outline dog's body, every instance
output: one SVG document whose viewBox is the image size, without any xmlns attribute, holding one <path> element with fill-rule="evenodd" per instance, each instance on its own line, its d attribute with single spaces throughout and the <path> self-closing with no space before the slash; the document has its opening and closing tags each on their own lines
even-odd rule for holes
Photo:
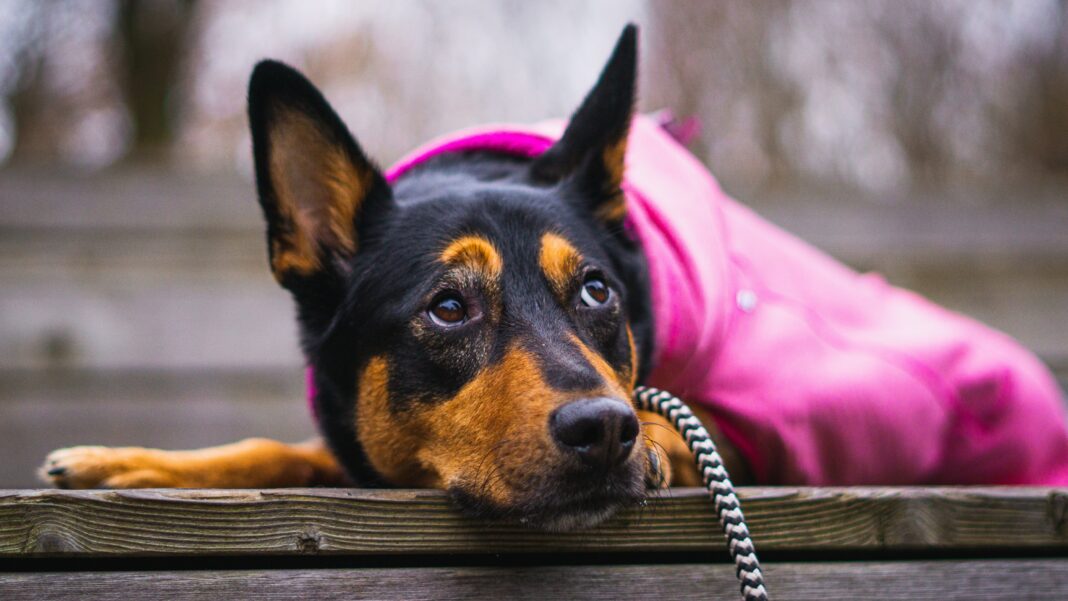
<svg viewBox="0 0 1068 601">
<path fill-rule="evenodd" d="M 1060 393 L 1050 374 L 1032 354 L 1002 334 L 890 285 L 878 276 L 858 274 L 758 216 L 724 194 L 707 170 L 654 119 L 637 115 L 630 126 L 624 182 L 628 235 L 641 243 L 649 284 L 654 344 L 642 382 L 683 395 L 691 405 L 708 409 L 725 442 L 739 450 L 758 481 L 805 485 L 951 483 L 1068 484 L 1068 442 Z M 451 134 L 419 148 L 386 172 L 391 182 L 439 157 L 475 152 L 498 152 L 521 158 L 537 158 L 557 141 L 565 124 L 548 122 L 532 126 L 494 125 Z"/>
<path fill-rule="evenodd" d="M 916 370 L 941 370 L 931 380 L 955 385 L 968 374 L 993 373 L 1012 389 L 985 390 L 988 380 L 970 380 L 979 400 L 995 399 L 973 431 L 957 428 L 960 412 L 910 436 L 907 419 L 925 422 L 931 413 L 880 424 L 897 414 L 946 406 L 934 401 L 930 384 L 901 383 L 903 368 L 885 354 L 902 346 L 821 336 L 818 345 L 800 343 L 814 319 L 802 326 L 763 316 L 757 326 L 706 319 L 698 325 L 677 316 L 688 311 L 726 311 L 708 299 L 726 298 L 745 315 L 774 295 L 774 282 L 737 280 L 753 271 L 705 272 L 709 262 L 745 262 L 742 252 L 706 257 L 702 246 L 682 252 L 679 243 L 702 244 L 699 219 L 686 231 L 686 212 L 651 209 L 646 166 L 624 165 L 629 142 L 655 137 L 654 125 L 639 119 L 632 132 L 636 40 L 628 27 L 597 84 L 561 134 L 513 131 L 501 145 L 462 135 L 383 174 L 373 166 L 319 93 L 301 75 L 277 63 L 262 63 L 253 75 L 249 100 L 260 199 L 267 221 L 272 271 L 297 301 L 303 348 L 311 369 L 314 407 L 325 444 L 285 445 L 264 439 L 187 452 L 81 447 L 55 452 L 44 468 L 51 481 L 63 486 L 289 486 L 342 483 L 445 487 L 470 514 L 513 519 L 552 529 L 592 525 L 622 505 L 638 501 L 648 486 L 697 482 L 682 440 L 654 416 L 636 415 L 628 399 L 637 382 L 649 380 L 695 401 L 726 452 L 735 481 L 746 481 L 752 466 L 763 481 L 822 483 L 951 481 L 953 466 L 988 460 L 991 469 L 971 469 L 965 480 L 1046 482 L 1067 475 L 1068 440 L 1055 386 L 1033 358 L 970 322 L 951 336 L 936 357 Z M 847 323 L 850 334 L 872 332 L 874 316 L 901 308 L 897 301 L 875 307 L 868 287 L 846 286 L 831 293 L 864 293 L 860 299 L 836 299 L 831 327 Z M 758 227 L 732 203 L 713 210 L 730 212 L 731 235 L 754 235 L 732 251 L 771 241 L 787 269 L 795 269 L 792 255 L 816 252 Z M 901 472 L 871 471 L 888 444 L 907 454 L 927 437 L 943 465 L 924 451 L 889 466 Z M 1010 459 L 990 456 L 1016 443 L 1023 421 L 1038 417 L 1044 434 Z M 975 337 L 1004 349 L 990 369 L 966 369 Z M 629 161 L 645 152 L 653 162 L 682 148 L 629 149 Z M 835 272 L 834 278 L 817 274 L 813 284 L 838 284 L 856 276 Z M 742 350 L 766 352 L 768 356 L 730 357 L 731 335 Z M 804 395 L 772 391 L 791 387 L 788 376 L 805 379 Z M 878 322 L 879 334 L 895 331 L 907 322 L 891 319 Z M 946 452 L 959 438 L 990 443 Z M 864 353 L 829 352 L 843 345 L 868 344 Z M 848 455 L 865 445 L 884 447 L 852 460 Z M 788 362 L 793 352 L 799 368 L 792 371 L 767 362 Z M 670 173 L 680 195 L 695 189 Z M 816 435 L 826 443 L 819 450 L 803 447 Z M 876 378 L 876 387 L 838 384 Z M 717 227 L 703 235 L 713 239 L 728 230 Z M 821 394 L 812 390 L 812 381 L 827 383 Z M 848 436 L 833 431 L 837 419 Z M 673 234 L 655 239 L 652 230 Z M 902 405 L 888 407 L 902 393 Z"/>
</svg>

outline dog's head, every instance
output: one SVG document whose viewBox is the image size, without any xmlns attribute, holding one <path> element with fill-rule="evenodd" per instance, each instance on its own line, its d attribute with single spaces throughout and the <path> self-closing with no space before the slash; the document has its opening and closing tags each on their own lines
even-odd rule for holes
<svg viewBox="0 0 1068 601">
<path fill-rule="evenodd" d="M 621 185 L 627 136 L 634 104 L 637 34 L 632 26 L 625 30 L 599 80 L 572 118 L 563 136 L 543 155 L 530 159 L 486 152 L 455 153 L 430 160 L 389 185 L 312 83 L 277 62 L 260 63 L 251 77 L 249 105 L 259 197 L 267 220 L 270 263 L 275 277 L 296 299 L 304 349 L 315 374 L 320 426 L 332 448 L 360 484 L 445 487 L 468 512 L 560 529 L 595 524 L 620 506 L 642 499 L 651 463 L 629 396 L 648 357 L 651 327 L 641 251 L 622 229 L 625 209 Z"/>
</svg>

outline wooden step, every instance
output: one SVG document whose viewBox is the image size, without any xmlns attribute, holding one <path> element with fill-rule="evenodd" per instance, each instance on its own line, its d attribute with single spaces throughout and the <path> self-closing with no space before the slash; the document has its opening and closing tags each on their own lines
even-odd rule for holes
<svg viewBox="0 0 1068 601">
<path fill-rule="evenodd" d="M 738 585 L 706 490 L 673 488 L 591 530 L 555 534 L 462 517 L 439 490 L 280 489 L 252 490 L 0 491 L 0 594 L 0 599 L 124 600 L 226 598 L 449 599 L 737 599 Z M 813 600 L 888 599 L 892 600 L 1061 599 L 1068 595 L 1068 540 L 1064 526 L 1067 489 L 943 487 L 935 488 L 740 488 L 739 492 L 771 598 Z"/>
<path fill-rule="evenodd" d="M 570 599 L 588 601 L 617 601 L 621 599 L 739 599 L 734 567 L 723 563 L 643 564 L 629 565 L 578 565 L 410 567 L 315 567 L 296 569 L 226 569 L 113 571 L 25 572 L 0 576 L 0 595 L 10 601 L 81 601 L 88 598 L 104 601 L 199 601 L 203 599 L 344 599 L 348 601 L 424 600 L 475 601 Z M 1009 601 L 1059 599 L 1068 594 L 1068 560 L 1035 558 L 984 560 L 765 562 L 762 569 L 772 598 L 796 601 L 849 601 L 875 599 L 886 601 Z"/>
<path fill-rule="evenodd" d="M 440 490 L 318 488 L 314 489 L 212 490 L 179 489 L 0 491 L 0 558 L 189 557 L 208 552 L 216 556 L 268 556 L 389 554 L 394 555 L 448 554 L 613 553 L 641 550 L 663 553 L 725 551 L 724 538 L 705 488 L 671 488 L 588 532 L 549 533 L 519 526 L 463 517 Z M 879 552 L 904 556 L 919 548 L 956 552 L 975 551 L 996 556 L 1009 550 L 1068 550 L 1068 533 L 1065 528 L 1068 489 L 1033 487 L 740 487 L 738 493 L 754 540 L 762 552 L 830 551 Z M 167 537 L 157 536 L 165 526 Z"/>
</svg>

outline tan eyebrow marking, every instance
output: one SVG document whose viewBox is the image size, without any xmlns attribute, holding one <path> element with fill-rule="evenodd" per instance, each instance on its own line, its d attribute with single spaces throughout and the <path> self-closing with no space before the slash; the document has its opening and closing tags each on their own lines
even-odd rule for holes
<svg viewBox="0 0 1068 601">
<path fill-rule="evenodd" d="M 503 268 L 503 259 L 494 245 L 488 240 L 482 237 L 473 235 L 466 235 L 451 242 L 442 252 L 438 259 L 443 263 L 453 265 L 463 265 L 481 273 L 490 278 L 499 278 Z"/>
<path fill-rule="evenodd" d="M 566 296 L 570 288 L 570 283 L 578 271 L 583 259 L 581 253 L 568 241 L 557 233 L 547 232 L 541 238 L 541 245 L 539 255 L 539 263 L 542 270 L 556 294 L 562 298 Z"/>
</svg>

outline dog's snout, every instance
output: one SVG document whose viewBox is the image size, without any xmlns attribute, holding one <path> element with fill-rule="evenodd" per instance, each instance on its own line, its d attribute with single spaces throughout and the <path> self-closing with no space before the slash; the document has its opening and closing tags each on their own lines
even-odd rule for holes
<svg viewBox="0 0 1068 601">
<path fill-rule="evenodd" d="M 602 397 L 572 401 L 556 409 L 550 416 L 550 432 L 561 448 L 570 453 L 575 453 L 589 466 L 607 469 L 619 465 L 630 455 L 639 432 L 639 424 L 635 413 L 630 406 L 621 401 Z"/>
</svg>

